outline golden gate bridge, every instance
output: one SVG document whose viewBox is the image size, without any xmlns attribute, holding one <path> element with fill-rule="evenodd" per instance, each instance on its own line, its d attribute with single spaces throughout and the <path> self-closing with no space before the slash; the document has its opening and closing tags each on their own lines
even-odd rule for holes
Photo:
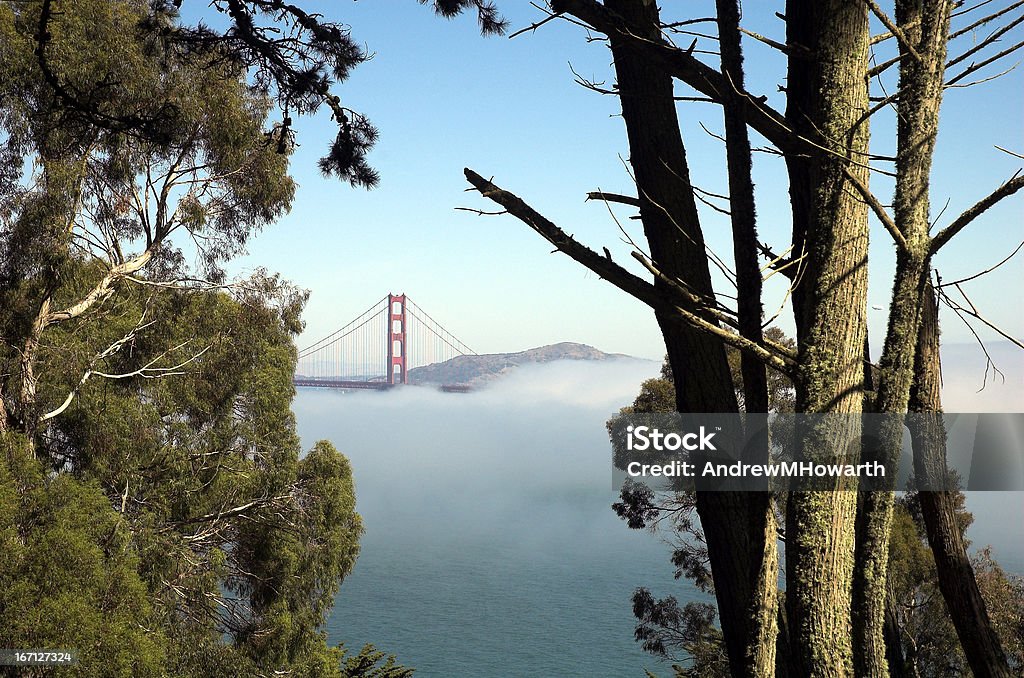
<svg viewBox="0 0 1024 678">
<path fill-rule="evenodd" d="M 295 386 L 344 389 L 386 389 L 396 385 L 409 383 L 410 371 L 418 367 L 446 361 L 461 355 L 477 355 L 474 351 L 436 321 L 405 294 L 388 294 L 350 322 L 299 352 L 294 382 Z M 442 390 L 466 390 L 458 385 L 441 385 Z"/>
</svg>

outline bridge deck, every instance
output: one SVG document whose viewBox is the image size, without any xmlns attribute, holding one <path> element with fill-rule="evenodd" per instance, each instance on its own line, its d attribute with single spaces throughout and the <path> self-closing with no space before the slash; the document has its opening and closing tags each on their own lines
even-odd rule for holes
<svg viewBox="0 0 1024 678">
<path fill-rule="evenodd" d="M 364 381 L 308 378 L 304 377 L 297 377 L 292 380 L 296 387 L 327 388 L 336 389 L 387 390 L 392 388 L 396 385 L 381 381 Z M 454 393 L 466 393 L 474 390 L 472 386 L 465 384 L 444 384 L 436 387 L 443 392 Z"/>
<path fill-rule="evenodd" d="M 395 385 L 380 381 L 364 381 L 308 378 L 301 378 L 295 377 L 294 384 L 298 387 L 305 387 L 347 389 L 380 390 L 386 390 L 391 388 Z"/>
</svg>

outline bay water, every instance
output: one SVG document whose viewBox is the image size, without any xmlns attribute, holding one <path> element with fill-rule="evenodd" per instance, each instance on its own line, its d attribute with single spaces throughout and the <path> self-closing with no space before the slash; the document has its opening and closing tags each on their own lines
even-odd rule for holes
<svg viewBox="0 0 1024 678">
<path fill-rule="evenodd" d="M 352 462 L 359 510 L 366 530 L 355 569 L 342 585 L 326 627 L 329 641 L 356 651 L 367 641 L 396 656 L 422 677 L 497 676 L 644 676 L 645 668 L 660 676 L 671 676 L 671 665 L 644 652 L 633 638 L 632 591 L 643 585 L 657 596 L 674 595 L 682 602 L 708 599 L 685 580 L 674 580 L 669 547 L 659 535 L 628 529 L 609 507 L 618 498 L 611 486 L 610 448 L 603 423 L 620 407 L 631 402 L 641 381 L 658 374 L 657 362 L 621 359 L 602 362 L 560 362 L 519 368 L 488 387 L 468 394 L 444 394 L 425 387 L 406 387 L 384 392 L 347 392 L 300 388 L 294 407 L 305 449 L 322 438 L 330 439 Z M 1024 493 L 976 493 L 967 499 L 976 521 L 969 534 L 976 546 L 992 544 L 997 558 L 1009 572 L 1024 573 Z"/>
</svg>

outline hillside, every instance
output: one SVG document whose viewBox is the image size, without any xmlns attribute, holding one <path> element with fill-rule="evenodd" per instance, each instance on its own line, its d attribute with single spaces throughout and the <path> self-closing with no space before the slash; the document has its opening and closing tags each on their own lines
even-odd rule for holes
<svg viewBox="0 0 1024 678">
<path fill-rule="evenodd" d="M 506 353 L 459 356 L 442 363 L 438 363 L 409 370 L 409 382 L 413 384 L 462 384 L 478 386 L 497 378 L 520 365 L 535 363 L 544 363 L 562 360 L 591 360 L 598 361 L 629 357 L 622 354 L 609 354 L 584 344 L 569 342 L 564 342 L 513 353 Z"/>
</svg>

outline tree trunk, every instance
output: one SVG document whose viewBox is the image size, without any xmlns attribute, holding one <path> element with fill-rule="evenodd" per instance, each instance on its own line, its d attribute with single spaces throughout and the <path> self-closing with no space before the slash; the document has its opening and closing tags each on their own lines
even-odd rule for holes
<svg viewBox="0 0 1024 678">
<path fill-rule="evenodd" d="M 900 94 L 897 106 L 897 156 L 893 222 L 905 241 L 898 245 L 896 273 L 891 299 L 887 334 L 883 347 L 876 404 L 877 412 L 892 415 L 882 419 L 878 433 L 880 458 L 873 459 L 894 470 L 901 450 L 904 417 L 909 401 L 930 247 L 929 226 L 929 184 L 943 88 L 944 68 L 951 7 L 948 0 L 896 0 L 896 21 L 909 45 L 913 46 L 918 57 L 911 57 L 904 45 L 900 73 Z M 889 675 L 884 639 L 889 541 L 893 508 L 895 474 L 886 477 L 886 486 L 863 493 L 858 515 L 856 564 L 853 594 L 854 630 L 854 651 L 857 675 L 866 678 L 883 678 Z"/>
<path fill-rule="evenodd" d="M 969 665 L 976 678 L 1009 678 L 1012 674 L 999 638 L 992 625 L 969 558 L 955 509 L 955 491 L 920 491 L 919 496 L 929 544 L 935 560 L 939 586 Z M 941 397 L 938 310 L 934 292 L 929 284 L 923 299 L 922 321 L 919 333 L 914 385 L 911 400 L 911 411 L 922 413 L 934 413 L 934 417 L 913 418 L 910 428 L 913 446 L 915 475 L 922 482 L 932 486 L 944 483 L 947 476 L 945 431 L 940 414 L 942 410 Z"/>
<path fill-rule="evenodd" d="M 891 678 L 906 678 L 908 674 L 905 659 L 902 651 L 901 632 L 897 616 L 893 595 L 886 595 L 885 617 L 883 630 L 886 656 Z"/>
<path fill-rule="evenodd" d="M 863 400 L 863 350 L 866 333 L 867 256 L 868 236 L 867 211 L 845 178 L 847 170 L 866 183 L 867 124 L 861 120 L 868 105 L 866 78 L 869 57 L 867 5 L 836 0 L 791 0 L 786 4 L 787 43 L 807 50 L 809 57 L 795 53 L 790 58 L 786 119 L 793 131 L 826 151 L 787 156 L 794 221 L 794 258 L 801 261 L 793 293 L 800 359 L 795 378 L 798 412 L 860 414 Z M 853 674 L 850 632 L 856 490 L 841 480 L 833 491 L 791 491 L 787 511 L 786 592 L 794 676 L 845 677 Z M 841 417 L 830 430 L 812 429 L 801 436 L 801 452 L 806 459 L 833 462 L 845 458 L 860 433 L 859 417 Z"/>
<path fill-rule="evenodd" d="M 722 71 L 734 87 L 725 97 L 723 108 L 728 168 L 730 213 L 737 284 L 737 313 L 740 335 L 759 345 L 763 339 L 762 277 L 758 259 L 758 246 L 754 189 L 752 177 L 752 151 L 743 110 L 744 100 L 737 92 L 745 89 L 738 0 L 716 0 Z M 753 539 L 752 549 L 763 543 L 763 553 L 752 553 L 751 575 L 756 577 L 748 612 L 752 627 L 745 659 L 748 675 L 770 676 L 775 674 L 775 656 L 778 639 L 778 561 L 777 526 L 773 500 L 768 492 L 749 494 L 748 521 Z M 767 369 L 762 361 L 747 353 L 740 353 L 740 368 L 743 384 L 744 408 L 746 412 L 767 413 L 769 409 Z M 769 459 L 769 439 L 766 429 L 761 440 L 750 448 L 756 458 L 745 459 L 750 463 L 767 463 Z"/>
<path fill-rule="evenodd" d="M 677 116 L 671 77 L 642 58 L 625 38 L 613 33 L 609 36 L 645 233 L 653 259 L 669 279 L 682 281 L 690 291 L 705 299 L 713 299 L 712 283 Z M 723 633 L 734 677 L 772 675 L 772 647 L 775 619 L 775 536 L 772 528 L 770 550 L 766 543 L 766 498 L 753 505 L 751 494 L 698 491 L 696 503 L 707 544 Z M 721 341 L 660 313 L 658 317 L 676 382 L 677 408 L 685 412 L 736 412 L 738 408 L 726 357 Z M 609 0 L 604 4 L 640 35 L 659 41 L 658 10 L 654 3 L 643 0 Z"/>
</svg>

